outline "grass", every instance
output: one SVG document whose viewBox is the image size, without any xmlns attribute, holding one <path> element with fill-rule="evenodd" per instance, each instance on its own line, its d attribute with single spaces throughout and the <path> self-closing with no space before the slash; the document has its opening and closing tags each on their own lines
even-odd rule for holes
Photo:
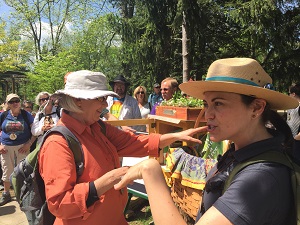
<svg viewBox="0 0 300 225">
<path fill-rule="evenodd" d="M 149 204 L 150 203 L 146 200 L 138 198 L 131 200 L 131 201 L 128 209 L 125 215 L 129 224 L 130 225 L 149 225 L 153 221 L 151 212 Z"/>
</svg>

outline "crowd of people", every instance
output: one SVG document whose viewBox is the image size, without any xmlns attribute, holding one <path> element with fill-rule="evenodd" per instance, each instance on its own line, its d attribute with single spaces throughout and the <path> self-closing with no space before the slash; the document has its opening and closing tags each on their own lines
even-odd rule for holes
<svg viewBox="0 0 300 225">
<path fill-rule="evenodd" d="M 38 160 L 40 174 L 44 181 L 48 210 L 56 217 L 54 225 L 72 224 L 76 225 L 89 224 L 120 225 L 127 224 L 123 211 L 127 201 L 127 185 L 136 179 L 143 179 L 149 200 L 152 214 L 155 224 L 186 224 L 173 203 L 169 189 L 166 184 L 159 162 L 154 159 L 148 159 L 131 167 L 121 166 L 120 157 L 128 157 L 159 156 L 160 150 L 178 140 L 199 143 L 202 142 L 193 135 L 209 132 L 211 141 L 217 142 L 228 140 L 232 142 L 230 149 L 220 158 L 214 168 L 207 175 L 202 204 L 196 221 L 196 225 L 213 224 L 288 224 L 294 203 L 288 167 L 270 162 L 261 162 L 248 166 L 235 176 L 229 188 L 222 194 L 222 186 L 231 171 L 238 163 L 265 152 L 272 150 L 289 154 L 297 157 L 300 139 L 300 84 L 289 87 L 289 95 L 275 91 L 270 77 L 256 60 L 248 58 L 231 58 L 217 60 L 209 66 L 206 81 L 192 81 L 180 84 L 176 79 L 169 77 L 153 85 L 153 92 L 149 96 L 145 87 L 141 85 L 135 88 L 132 97 L 128 92 L 130 82 L 121 74 L 108 83 L 104 74 L 85 70 L 72 72 L 65 76 L 65 87 L 53 94 L 42 92 L 38 94 L 35 101 L 39 108 L 36 114 L 32 116 L 33 104 L 29 101 L 21 101 L 20 97 L 13 93 L 6 96 L 7 110 L 1 113 L 1 143 L 0 147 L 2 174 L 4 189 L 0 202 L 1 206 L 12 200 L 9 191 L 9 175 L 12 171 L 15 163 L 26 156 L 35 140 L 39 140 L 46 131 L 57 125 L 66 126 L 80 141 L 84 155 L 84 169 L 81 176 L 77 178 L 75 161 L 65 139 L 57 133 L 49 135 L 41 148 Z M 204 100 L 206 126 L 185 130 L 177 133 L 138 135 L 139 131 L 143 132 L 148 129 L 144 126 L 135 126 L 125 129 L 112 126 L 104 120 L 146 119 L 149 114 L 155 114 L 156 107 L 164 100 L 168 100 L 181 90 L 186 94 Z M 283 118 L 276 110 L 287 110 L 287 119 Z M 104 132 L 101 123 L 105 125 Z"/>
</svg>

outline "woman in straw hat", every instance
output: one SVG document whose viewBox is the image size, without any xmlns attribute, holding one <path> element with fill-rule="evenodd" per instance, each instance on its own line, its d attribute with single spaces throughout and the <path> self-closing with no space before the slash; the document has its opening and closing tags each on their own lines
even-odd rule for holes
<svg viewBox="0 0 300 225">
<path fill-rule="evenodd" d="M 225 225 L 236 224 L 251 224 L 255 225 L 264 224 L 289 224 L 288 219 L 293 208 L 293 195 L 288 168 L 279 164 L 268 162 L 256 163 L 247 167 L 237 174 L 227 190 L 222 194 L 224 182 L 233 168 L 240 162 L 270 150 L 281 151 L 286 151 L 292 138 L 291 131 L 286 123 L 274 109 L 284 109 L 295 108 L 298 104 L 297 100 L 273 90 L 271 78 L 255 60 L 247 58 L 231 58 L 214 61 L 209 68 L 206 81 L 193 81 L 181 84 L 180 89 L 187 94 L 204 100 L 206 127 L 212 141 L 218 142 L 224 140 L 229 140 L 233 142 L 230 149 L 223 155 L 215 167 L 209 172 L 203 198 L 203 203 L 197 219 L 196 225 L 211 224 Z M 130 168 L 125 176 L 114 188 L 118 189 L 123 187 L 132 180 L 140 178 L 144 179 L 154 221 L 156 225 L 165 224 L 186 224 L 173 203 L 161 172 L 160 165 L 154 160 L 150 159 Z M 267 123 L 272 125 L 273 130 L 266 127 Z M 163 205 L 163 212 L 160 211 Z"/>
<path fill-rule="evenodd" d="M 126 187 L 117 192 L 113 187 L 127 171 L 129 167 L 120 167 L 119 158 L 127 156 L 137 157 L 150 156 L 157 157 L 159 154 L 159 149 L 172 143 L 177 140 L 181 140 L 201 142 L 191 136 L 204 130 L 203 128 L 192 129 L 177 133 L 164 135 L 156 134 L 135 136 L 132 132 L 125 132 L 104 122 L 105 127 L 105 131 L 101 132 L 101 127 L 98 122 L 100 114 L 107 105 L 106 100 L 107 96 L 117 96 L 117 94 L 107 89 L 106 77 L 102 73 L 83 70 L 74 72 L 68 75 L 64 90 L 58 90 L 56 94 L 63 109 L 62 117 L 57 124 L 68 127 L 79 140 L 82 146 L 84 154 L 84 167 L 82 175 L 77 179 L 74 159 L 71 151 L 68 147 L 66 140 L 60 134 L 51 134 L 45 141 L 41 149 L 39 156 L 39 171 L 45 183 L 45 188 L 48 207 L 50 211 L 56 218 L 54 224 L 57 225 L 66 224 L 79 225 L 83 224 L 94 225 L 98 224 L 105 225 L 123 225 L 127 224 L 123 214 L 123 211 L 127 201 L 127 191 Z"/>
</svg>

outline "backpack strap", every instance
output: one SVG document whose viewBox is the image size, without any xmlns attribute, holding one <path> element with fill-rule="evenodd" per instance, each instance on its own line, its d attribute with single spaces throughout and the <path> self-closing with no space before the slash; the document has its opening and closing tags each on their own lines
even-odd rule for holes
<svg viewBox="0 0 300 225">
<path fill-rule="evenodd" d="M 290 156 L 285 153 L 283 153 L 276 151 L 269 151 L 264 153 L 263 153 L 249 159 L 248 160 L 241 163 L 234 167 L 232 171 L 230 172 L 229 176 L 225 182 L 222 194 L 228 189 L 235 175 L 246 167 L 252 164 L 263 162 L 273 162 L 281 164 L 290 168 L 291 174 L 291 183 L 293 191 L 294 200 L 296 217 L 297 221 L 297 224 L 300 224 L 300 205 L 298 205 L 298 199 L 300 196 L 300 166 L 290 158 Z M 291 221 L 294 223 L 293 219 L 291 217 Z"/>
<path fill-rule="evenodd" d="M 58 125 L 53 127 L 44 134 L 40 146 L 40 150 L 42 146 L 47 137 L 54 132 L 56 132 L 62 134 L 66 140 L 70 149 L 72 150 L 74 156 L 76 167 L 77 177 L 81 176 L 83 172 L 84 166 L 84 155 L 82 147 L 78 139 L 77 138 L 67 127 Z M 104 122 L 100 119 L 99 118 L 98 122 L 101 127 L 101 131 L 105 136 L 106 134 L 106 127 Z"/>
<path fill-rule="evenodd" d="M 2 112 L 0 116 L 0 131 L 3 123 L 3 122 L 7 116 L 8 114 L 8 110 L 7 110 L 3 112 Z"/>
<path fill-rule="evenodd" d="M 270 151 L 263 153 L 253 157 L 247 160 L 236 165 L 230 173 L 224 184 L 223 193 L 227 190 L 231 183 L 235 175 L 246 167 L 252 164 L 263 162 L 273 162 L 277 163 L 282 164 L 292 169 L 293 169 L 293 166 L 291 160 L 288 156 L 283 153 L 276 151 Z"/>
<path fill-rule="evenodd" d="M 44 116 L 44 113 L 40 112 L 42 113 L 39 113 L 38 118 L 39 122 Z"/>
<path fill-rule="evenodd" d="M 27 124 L 29 129 L 30 129 L 30 124 L 27 113 L 24 109 L 21 109 L 21 114 L 24 120 Z"/>
<path fill-rule="evenodd" d="M 59 119 L 61 118 L 61 111 L 62 107 L 58 106 L 57 108 L 56 106 L 56 113 Z"/>
<path fill-rule="evenodd" d="M 41 142 L 40 149 L 42 146 L 42 145 L 46 139 L 49 135 L 55 132 L 60 134 L 63 135 L 67 142 L 70 149 L 71 149 L 74 156 L 76 167 L 77 177 L 81 176 L 83 172 L 84 166 L 84 155 L 81 144 L 80 143 L 76 136 L 66 127 L 64 126 L 54 126 L 54 127 L 47 131 L 43 136 L 43 138 Z"/>
<path fill-rule="evenodd" d="M 104 122 L 100 119 L 99 118 L 98 122 L 101 127 L 101 131 L 106 137 L 106 126 Z"/>
</svg>

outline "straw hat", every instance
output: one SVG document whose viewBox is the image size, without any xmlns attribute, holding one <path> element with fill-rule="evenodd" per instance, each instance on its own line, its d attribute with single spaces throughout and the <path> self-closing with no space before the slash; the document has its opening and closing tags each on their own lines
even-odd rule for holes
<svg viewBox="0 0 300 225">
<path fill-rule="evenodd" d="M 205 92 L 211 91 L 230 92 L 265 99 L 270 105 L 271 109 L 287 109 L 296 108 L 299 104 L 297 100 L 274 90 L 271 77 L 267 74 L 261 66 L 256 60 L 248 58 L 230 58 L 224 59 L 217 60 L 211 64 L 208 70 L 207 76 L 205 81 L 192 81 L 183 83 L 179 86 L 182 91 L 191 96 L 196 98 L 203 99 Z"/>
<path fill-rule="evenodd" d="M 88 99 L 94 99 L 99 97 L 110 96 L 114 96 L 118 97 L 118 96 L 115 92 L 111 91 L 108 90 L 106 77 L 103 73 L 99 72 L 94 72 L 87 70 L 81 70 L 79 71 L 73 72 L 69 74 L 68 75 L 66 81 L 65 88 L 61 90 L 55 91 L 55 95 L 63 94 L 68 95 L 75 98 Z"/>
</svg>

